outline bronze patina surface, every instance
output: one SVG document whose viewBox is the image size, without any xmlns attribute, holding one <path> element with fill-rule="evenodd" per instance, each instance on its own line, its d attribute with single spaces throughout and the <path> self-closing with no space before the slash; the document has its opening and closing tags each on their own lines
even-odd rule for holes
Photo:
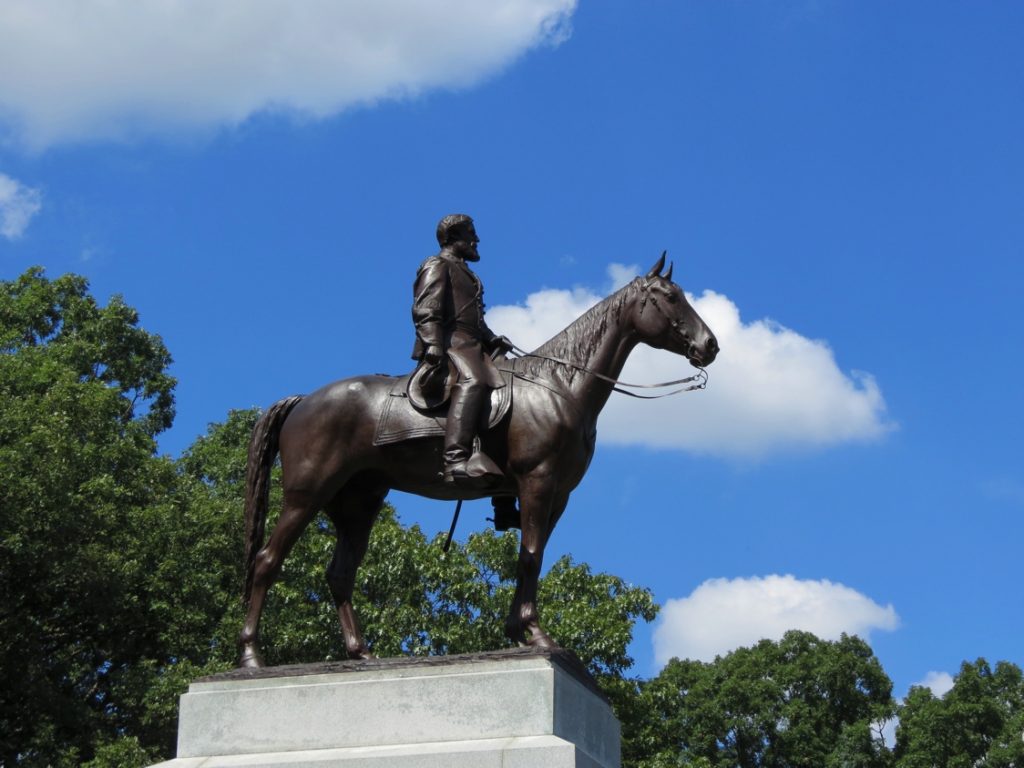
<svg viewBox="0 0 1024 768">
<path fill-rule="evenodd" d="M 597 420 L 631 351 L 640 342 L 681 355 L 698 367 L 712 363 L 719 352 L 717 340 L 666 271 L 664 254 L 651 269 L 599 303 L 528 357 L 491 360 L 483 351 L 506 349 L 510 344 L 485 328 L 480 282 L 463 274 L 460 284 L 471 287 L 470 321 L 461 321 L 462 329 L 480 321 L 467 335 L 471 352 L 453 351 L 461 323 L 442 306 L 430 320 L 417 291 L 413 311 L 418 330 L 417 358 L 425 365 L 447 364 L 457 368 L 456 389 L 465 375 L 486 382 L 483 392 L 502 381 L 489 379 L 488 364 L 511 371 L 514 392 L 510 411 L 498 424 L 479 435 L 479 448 L 466 457 L 465 433 L 480 433 L 479 415 L 464 416 L 456 437 L 463 452 L 454 463 L 484 455 L 490 465 L 481 477 L 471 465 L 456 471 L 451 460 L 451 434 L 380 445 L 374 443 L 378 419 L 395 386 L 395 376 L 361 376 L 333 382 L 307 396 L 288 396 L 270 407 L 256 425 L 250 445 L 246 486 L 247 573 L 245 591 L 247 615 L 240 637 L 241 666 L 260 667 L 259 626 L 265 598 L 294 542 L 321 509 L 333 522 L 338 541 L 326 577 L 337 608 L 347 652 L 352 659 L 372 658 L 351 605 L 356 573 L 367 549 L 371 528 L 390 488 L 443 500 L 490 498 L 518 500 L 521 535 L 516 587 L 504 634 L 518 644 L 549 650 L 557 646 L 541 627 L 536 597 L 545 546 L 573 491 L 585 474 L 595 449 Z M 477 250 L 472 220 L 456 218 L 456 241 L 445 242 L 438 230 L 443 252 L 432 259 L 450 261 L 442 290 L 466 299 L 453 276 Z M 263 543 L 271 468 L 280 454 L 284 509 L 267 542 Z M 417 280 L 417 288 L 431 282 L 422 273 L 436 268 L 427 261 Z M 454 243 L 464 254 L 444 256 Z"/>
</svg>

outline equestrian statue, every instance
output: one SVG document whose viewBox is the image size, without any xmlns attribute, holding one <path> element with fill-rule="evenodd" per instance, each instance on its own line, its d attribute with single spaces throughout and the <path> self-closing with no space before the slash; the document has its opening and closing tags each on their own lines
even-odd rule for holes
<svg viewBox="0 0 1024 768">
<path fill-rule="evenodd" d="M 259 626 L 265 599 L 296 539 L 322 509 L 335 525 L 336 547 L 326 575 L 337 609 L 346 650 L 351 659 L 372 658 L 351 605 L 356 573 L 367 550 L 371 530 L 389 489 L 441 500 L 493 498 L 496 526 L 521 528 L 514 597 L 505 624 L 505 636 L 521 645 L 555 649 L 556 643 L 542 630 L 536 599 L 545 546 L 568 501 L 587 470 L 595 448 L 597 421 L 633 348 L 640 342 L 684 356 L 701 373 L 670 384 L 703 381 L 703 370 L 719 353 L 717 340 L 665 268 L 665 253 L 647 273 L 610 295 L 532 353 L 517 349 L 507 338 L 493 334 L 484 321 L 483 286 L 466 263 L 479 260 L 476 231 L 470 217 L 458 214 L 443 218 L 436 229 L 441 252 L 423 262 L 415 280 L 412 312 L 417 336 L 413 353 L 418 368 L 409 376 L 361 376 L 333 382 L 306 396 L 291 396 L 274 403 L 257 421 L 249 447 L 245 504 L 246 538 L 245 623 L 239 638 L 241 666 L 260 667 Z M 284 509 L 264 546 L 271 469 L 280 455 Z"/>
</svg>

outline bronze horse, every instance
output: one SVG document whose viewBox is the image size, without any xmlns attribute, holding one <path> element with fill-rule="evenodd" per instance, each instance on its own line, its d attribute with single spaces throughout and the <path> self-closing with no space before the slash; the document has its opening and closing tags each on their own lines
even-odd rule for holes
<svg viewBox="0 0 1024 768">
<path fill-rule="evenodd" d="M 718 352 L 717 340 L 672 279 L 663 255 L 653 268 L 589 310 L 532 354 L 509 362 L 516 370 L 512 411 L 482 437 L 482 448 L 507 475 L 503 485 L 483 492 L 446 487 L 440 477 L 443 438 L 423 438 L 382 446 L 373 445 L 377 417 L 396 380 L 389 376 L 362 376 L 334 382 L 305 397 L 288 397 L 272 405 L 256 424 L 249 450 L 245 515 L 247 542 L 245 599 L 248 613 L 239 640 L 242 666 L 260 666 L 259 625 L 265 598 L 294 542 L 320 509 L 325 511 L 334 524 L 338 543 L 326 575 L 338 612 L 347 653 L 352 658 L 371 657 L 351 604 L 356 572 L 366 552 L 371 529 L 388 491 L 392 488 L 436 499 L 475 498 L 498 495 L 519 497 L 521 541 L 514 598 L 505 625 L 505 635 L 519 644 L 551 648 L 556 644 L 540 627 L 536 597 L 545 546 L 572 492 L 584 476 L 595 450 L 597 420 L 632 349 L 640 342 L 684 356 L 696 367 L 711 364 Z M 262 546 L 267 513 L 270 472 L 277 453 L 281 453 L 284 508 L 266 546 Z"/>
</svg>

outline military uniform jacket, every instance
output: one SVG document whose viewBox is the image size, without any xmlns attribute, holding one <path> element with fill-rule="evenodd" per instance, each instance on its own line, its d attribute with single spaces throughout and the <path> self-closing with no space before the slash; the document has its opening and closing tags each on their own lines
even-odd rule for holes
<svg viewBox="0 0 1024 768">
<path fill-rule="evenodd" d="M 462 259 L 442 253 L 428 258 L 420 267 L 415 281 L 412 314 L 417 336 L 411 357 L 420 361 L 428 345 L 442 348 L 463 377 L 467 375 L 482 379 L 493 388 L 504 386 L 500 374 L 485 351 L 491 348 L 495 335 L 484 322 L 483 288 L 479 279 Z"/>
</svg>

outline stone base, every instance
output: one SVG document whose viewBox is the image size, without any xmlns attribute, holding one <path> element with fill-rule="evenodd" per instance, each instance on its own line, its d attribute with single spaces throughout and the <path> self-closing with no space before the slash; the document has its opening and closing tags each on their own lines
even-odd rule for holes
<svg viewBox="0 0 1024 768">
<path fill-rule="evenodd" d="M 234 671 L 196 681 L 181 699 L 177 759 L 159 764 L 164 768 L 287 766 L 294 768 L 362 767 L 431 768 L 617 768 L 620 764 L 620 728 L 607 702 L 575 656 L 569 652 L 519 649 L 484 654 L 346 662 Z"/>
</svg>

